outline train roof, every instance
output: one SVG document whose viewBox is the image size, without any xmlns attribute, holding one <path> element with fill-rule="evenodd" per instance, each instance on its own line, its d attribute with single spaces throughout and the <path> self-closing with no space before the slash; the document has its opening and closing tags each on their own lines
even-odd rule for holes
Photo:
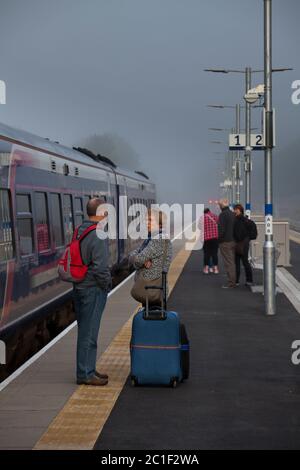
<svg viewBox="0 0 300 470">
<path fill-rule="evenodd" d="M 67 158 L 80 163 L 101 168 L 107 171 L 108 169 L 112 171 L 130 178 L 141 181 L 151 183 L 151 181 L 141 174 L 136 172 L 119 167 L 114 168 L 110 165 L 93 160 L 92 158 L 75 149 L 68 147 L 47 138 L 43 138 L 26 131 L 14 128 L 0 122 L 0 138 L 3 137 L 13 142 L 26 145 L 46 152 Z"/>
</svg>

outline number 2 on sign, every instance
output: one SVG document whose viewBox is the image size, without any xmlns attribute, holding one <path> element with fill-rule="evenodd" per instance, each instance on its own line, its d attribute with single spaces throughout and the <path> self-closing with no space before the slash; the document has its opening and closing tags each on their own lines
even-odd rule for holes
<svg viewBox="0 0 300 470">
<path fill-rule="evenodd" d="M 256 135 L 256 144 L 257 146 L 262 145 L 262 135 Z"/>
</svg>

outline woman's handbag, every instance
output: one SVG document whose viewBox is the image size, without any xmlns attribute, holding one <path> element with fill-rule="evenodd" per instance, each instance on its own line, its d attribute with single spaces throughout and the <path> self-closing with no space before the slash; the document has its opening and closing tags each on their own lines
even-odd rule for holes
<svg viewBox="0 0 300 470">
<path fill-rule="evenodd" d="M 153 280 L 145 279 L 142 274 L 143 273 L 138 273 L 133 286 L 131 290 L 131 296 L 136 300 L 141 303 L 145 304 L 146 300 L 146 287 L 149 286 L 162 287 L 162 275 L 158 278 Z M 160 303 L 161 298 L 161 290 L 157 289 L 148 289 L 148 300 L 150 304 Z M 165 262 L 167 254 L 167 240 L 164 240 L 163 257 L 162 267 L 164 267 Z"/>
</svg>

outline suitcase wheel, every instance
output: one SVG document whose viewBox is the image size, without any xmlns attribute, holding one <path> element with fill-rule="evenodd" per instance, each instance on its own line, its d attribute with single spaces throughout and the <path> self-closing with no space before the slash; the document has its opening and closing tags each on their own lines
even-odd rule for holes
<svg viewBox="0 0 300 470">
<path fill-rule="evenodd" d="M 177 377 L 173 377 L 170 381 L 170 387 L 172 388 L 176 388 L 178 384 L 178 379 Z"/>
</svg>

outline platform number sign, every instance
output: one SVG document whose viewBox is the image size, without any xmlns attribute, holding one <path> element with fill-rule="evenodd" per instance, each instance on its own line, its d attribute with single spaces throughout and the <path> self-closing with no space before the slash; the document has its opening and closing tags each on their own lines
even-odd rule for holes
<svg viewBox="0 0 300 470">
<path fill-rule="evenodd" d="M 0 340 L 0 365 L 5 365 L 6 363 L 6 346 L 4 342 L 5 341 Z"/>
<path fill-rule="evenodd" d="M 246 135 L 244 134 L 230 134 L 229 137 L 229 146 L 230 150 L 245 150 L 246 142 Z M 260 134 L 251 134 L 251 144 L 252 150 L 263 150 L 265 146 L 264 138 L 263 134 L 259 133 Z"/>
</svg>

